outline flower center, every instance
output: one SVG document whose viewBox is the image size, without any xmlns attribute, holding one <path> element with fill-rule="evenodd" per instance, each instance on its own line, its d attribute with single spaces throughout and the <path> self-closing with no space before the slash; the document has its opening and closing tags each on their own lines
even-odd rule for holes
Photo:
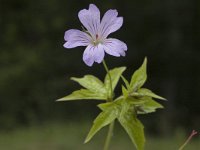
<svg viewBox="0 0 200 150">
<path fill-rule="evenodd" d="M 102 43 L 102 40 L 100 39 L 98 34 L 97 33 L 95 39 L 92 38 L 92 41 L 91 41 L 94 46 L 95 44 L 95 46 L 99 44 L 100 43 Z"/>
<path fill-rule="evenodd" d="M 98 39 L 98 34 L 96 34 L 96 39 Z"/>
</svg>

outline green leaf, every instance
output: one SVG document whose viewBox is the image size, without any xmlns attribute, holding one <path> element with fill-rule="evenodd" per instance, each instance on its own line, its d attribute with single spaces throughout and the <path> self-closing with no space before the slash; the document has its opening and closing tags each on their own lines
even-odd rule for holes
<svg viewBox="0 0 200 150">
<path fill-rule="evenodd" d="M 95 120 L 94 119 L 93 125 L 88 134 L 85 140 L 85 143 L 89 142 L 91 139 L 99 130 L 112 122 L 117 118 L 119 111 L 115 106 L 116 105 L 112 105 L 110 102 L 109 105 L 109 106 L 105 108 L 105 110 L 100 113 Z"/>
<path fill-rule="evenodd" d="M 125 113 L 126 115 L 127 111 L 128 113 L 131 108 L 131 107 L 130 103 L 126 100 L 128 99 L 123 99 L 118 102 L 121 106 L 120 109 L 120 114 L 118 118 L 120 121 L 122 117 L 123 120 Z M 133 114 L 132 113 L 132 115 L 133 115 Z"/>
<path fill-rule="evenodd" d="M 129 83 L 126 78 L 122 75 L 121 76 L 121 77 L 125 84 L 127 89 L 130 90 L 130 86 Z"/>
<path fill-rule="evenodd" d="M 166 99 L 162 97 L 157 95 L 150 90 L 145 88 L 142 88 L 138 90 L 137 93 L 141 96 L 147 96 L 152 97 L 157 99 L 166 100 Z"/>
<path fill-rule="evenodd" d="M 124 97 L 123 96 L 119 96 L 119 97 L 114 100 L 115 101 L 110 102 L 102 103 L 97 106 L 103 111 L 110 109 L 121 109 L 122 102 L 124 101 Z"/>
<path fill-rule="evenodd" d="M 57 100 L 58 101 L 62 101 L 77 100 L 89 99 L 102 100 L 106 100 L 107 98 L 108 97 L 100 93 L 95 93 L 86 89 L 82 89 L 80 90 L 74 91 L 73 93 L 69 95 Z"/>
<path fill-rule="evenodd" d="M 114 107 L 115 103 L 116 102 L 105 102 L 107 103 L 102 103 L 97 106 L 103 111 L 107 111 L 106 110 L 112 107 Z"/>
<path fill-rule="evenodd" d="M 111 70 L 109 70 L 109 72 L 111 76 L 112 86 L 112 88 L 113 92 L 120 78 L 121 74 L 125 71 L 126 67 L 117 67 L 119 68 L 115 68 Z M 107 74 L 104 80 L 104 83 L 107 90 L 111 89 L 110 88 L 110 82 L 109 75 Z"/>
<path fill-rule="evenodd" d="M 144 128 L 142 124 L 133 114 L 134 113 L 130 113 L 130 111 L 126 111 L 126 113 L 124 110 L 123 116 L 122 116 L 119 118 L 118 119 L 120 123 L 127 133 L 131 139 L 137 149 L 138 150 L 143 150 L 144 148 L 145 139 L 144 134 Z"/>
<path fill-rule="evenodd" d="M 105 87 L 103 83 L 96 77 L 92 75 L 86 75 L 82 78 L 78 78 L 72 77 L 71 79 L 77 82 L 84 87 L 89 90 L 95 93 L 101 93 L 102 95 L 106 95 L 107 97 L 107 92 Z"/>
<path fill-rule="evenodd" d="M 124 98 L 126 98 L 130 95 L 129 94 L 127 90 L 123 85 L 122 87 L 122 91 Z"/>
<path fill-rule="evenodd" d="M 142 98 L 138 98 L 129 96 L 129 98 L 128 96 L 126 100 L 131 104 L 136 105 L 141 105 L 144 104 L 147 100 L 148 102 L 148 99 Z"/>
<path fill-rule="evenodd" d="M 147 59 L 145 58 L 143 63 L 141 67 L 137 70 L 136 70 L 132 76 L 130 84 L 131 91 L 130 92 L 136 91 L 143 86 L 143 85 L 146 81 L 147 77 L 146 71 Z"/>
<path fill-rule="evenodd" d="M 156 109 L 160 108 L 164 108 L 162 105 L 155 101 L 151 98 L 147 97 L 144 97 L 144 99 L 148 99 L 148 101 L 147 101 L 143 104 L 139 106 L 138 105 L 137 112 L 138 114 L 142 114 L 151 113 L 156 111 Z"/>
</svg>

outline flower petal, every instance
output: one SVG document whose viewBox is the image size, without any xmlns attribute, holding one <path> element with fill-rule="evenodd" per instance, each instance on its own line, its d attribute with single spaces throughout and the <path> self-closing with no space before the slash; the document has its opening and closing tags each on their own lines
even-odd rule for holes
<svg viewBox="0 0 200 150">
<path fill-rule="evenodd" d="M 93 4 L 90 4 L 89 7 L 88 11 L 87 9 L 80 10 L 78 15 L 79 19 L 84 26 L 89 32 L 92 36 L 94 39 L 98 33 L 98 31 L 100 24 L 100 12 L 98 8 Z"/>
<path fill-rule="evenodd" d="M 92 66 L 94 62 L 94 52 L 95 54 L 94 50 L 94 46 L 90 45 L 88 45 L 85 50 L 83 54 L 83 60 L 88 66 Z"/>
<path fill-rule="evenodd" d="M 72 29 L 67 31 L 66 30 L 64 37 L 64 38 L 66 42 L 64 45 L 65 48 L 73 48 L 79 46 L 85 46 L 89 45 L 90 39 L 89 35 L 84 32 L 80 31 L 81 30 Z"/>
<path fill-rule="evenodd" d="M 117 10 L 108 10 L 104 15 L 101 22 L 100 27 L 100 32 L 102 37 L 105 38 L 111 33 L 115 32 L 116 31 L 122 26 L 123 22 L 123 17 L 117 17 L 118 13 Z"/>
<path fill-rule="evenodd" d="M 83 60 L 88 66 L 92 66 L 94 62 L 100 63 L 102 62 L 105 55 L 104 51 L 103 47 L 104 48 L 102 44 L 99 44 L 95 46 L 93 45 L 88 45 L 83 54 Z"/>
<path fill-rule="evenodd" d="M 94 49 L 95 49 L 94 52 L 95 50 L 94 57 L 95 62 L 100 63 L 102 62 L 105 55 L 104 50 L 104 48 L 102 44 L 97 44 L 99 45 L 96 45 Z"/>
<path fill-rule="evenodd" d="M 110 55 L 118 57 L 121 56 L 125 56 L 125 51 L 127 51 L 127 45 L 123 42 L 117 39 L 111 38 L 107 38 L 109 39 L 105 39 L 104 44 L 104 48 L 105 52 L 109 54 Z"/>
</svg>

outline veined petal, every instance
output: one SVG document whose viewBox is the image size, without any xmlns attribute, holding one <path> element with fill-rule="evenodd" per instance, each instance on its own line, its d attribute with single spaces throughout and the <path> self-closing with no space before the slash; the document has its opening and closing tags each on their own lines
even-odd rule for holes
<svg viewBox="0 0 200 150">
<path fill-rule="evenodd" d="M 94 46 L 90 45 L 88 45 L 85 50 L 83 54 L 83 60 L 88 66 L 92 66 L 94 62 L 94 52 L 95 54 L 94 50 Z"/>
<path fill-rule="evenodd" d="M 90 39 L 89 35 L 84 32 L 83 32 L 79 30 L 73 29 L 69 29 L 71 30 L 66 31 L 64 37 L 64 38 L 66 42 L 64 45 L 65 48 L 73 48 L 79 46 L 85 46 L 89 45 Z"/>
<path fill-rule="evenodd" d="M 80 10 L 78 15 L 79 19 L 86 29 L 89 31 L 93 38 L 95 38 L 98 33 L 98 31 L 100 24 L 100 12 L 98 8 L 93 4 L 90 4 L 89 7 L 88 11 L 87 9 Z"/>
<path fill-rule="evenodd" d="M 95 49 L 94 52 L 95 50 L 94 57 L 95 62 L 100 63 L 102 62 L 105 55 L 104 50 L 104 48 L 102 44 L 97 44 L 99 45 L 96 45 L 94 49 Z"/>
<path fill-rule="evenodd" d="M 125 56 L 125 51 L 127 51 L 127 45 L 123 42 L 117 39 L 111 38 L 107 38 L 109 39 L 105 39 L 104 44 L 103 44 L 105 52 L 109 54 L 110 55 L 118 57 L 121 56 Z"/>
<path fill-rule="evenodd" d="M 102 62 L 105 55 L 104 51 L 103 47 L 104 48 L 102 44 L 99 44 L 95 46 L 93 45 L 88 45 L 83 54 L 83 60 L 88 66 L 92 66 L 94 62 L 100 63 Z"/>
<path fill-rule="evenodd" d="M 106 38 L 109 34 L 114 32 L 116 31 L 122 26 L 123 22 L 123 17 L 117 17 L 118 13 L 117 10 L 108 10 L 104 15 L 101 22 L 100 27 L 100 31 L 101 37 Z"/>
</svg>

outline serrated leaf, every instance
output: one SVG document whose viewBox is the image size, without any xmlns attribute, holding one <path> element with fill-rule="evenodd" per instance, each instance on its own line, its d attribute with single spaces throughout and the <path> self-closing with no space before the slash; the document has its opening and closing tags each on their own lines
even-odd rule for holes
<svg viewBox="0 0 200 150">
<path fill-rule="evenodd" d="M 100 80 L 96 77 L 92 75 L 86 75 L 82 78 L 77 78 L 73 77 L 71 78 L 72 80 L 77 82 L 84 87 L 89 90 L 95 93 L 101 93 L 103 95 L 107 95 L 107 92 L 105 87 L 101 80 Z"/>
<path fill-rule="evenodd" d="M 115 68 L 111 70 L 109 70 L 109 72 L 111 76 L 112 86 L 112 88 L 113 92 L 120 78 L 121 74 L 125 71 L 126 67 L 117 67 L 119 68 Z M 107 74 L 104 80 L 104 83 L 107 90 L 110 90 L 110 82 L 109 75 Z"/>
<path fill-rule="evenodd" d="M 130 113 L 130 111 L 126 112 L 128 111 L 124 112 L 123 116 L 122 116 L 119 118 L 118 119 L 120 123 L 127 133 L 135 146 L 137 149 L 138 150 L 143 150 L 144 148 L 145 139 L 144 134 L 144 128 L 142 124 L 133 114 L 134 113 Z"/>
<path fill-rule="evenodd" d="M 107 125 L 113 122 L 117 117 L 119 112 L 117 108 L 113 105 L 109 105 L 111 106 L 106 108 L 108 109 L 106 109 L 99 114 L 95 120 L 94 119 L 93 125 L 88 134 L 85 140 L 85 143 L 89 142 L 94 135 L 101 129 Z"/>
<path fill-rule="evenodd" d="M 164 108 L 162 105 L 152 99 L 152 98 L 147 97 L 145 98 L 149 100 L 147 101 L 143 104 L 139 106 L 137 110 L 138 114 L 142 114 L 151 113 L 156 111 L 156 109 L 163 108 Z"/>
<path fill-rule="evenodd" d="M 142 87 L 145 82 L 146 82 L 147 76 L 146 71 L 147 59 L 145 58 L 143 63 L 141 67 L 137 70 L 136 70 L 132 76 L 130 84 L 131 91 L 130 92 L 136 91 L 137 90 Z"/>
<path fill-rule="evenodd" d="M 57 100 L 58 101 L 63 101 L 78 100 L 92 99 L 95 100 L 106 100 L 107 98 L 108 97 L 100 93 L 95 93 L 86 89 L 82 89 L 80 90 L 75 91 L 69 95 Z"/>
<path fill-rule="evenodd" d="M 151 90 L 144 88 L 142 88 L 138 90 L 137 93 L 141 96 L 147 96 L 158 99 L 162 100 L 166 100 L 166 99 L 160 96 L 159 96 L 151 91 Z"/>
</svg>

